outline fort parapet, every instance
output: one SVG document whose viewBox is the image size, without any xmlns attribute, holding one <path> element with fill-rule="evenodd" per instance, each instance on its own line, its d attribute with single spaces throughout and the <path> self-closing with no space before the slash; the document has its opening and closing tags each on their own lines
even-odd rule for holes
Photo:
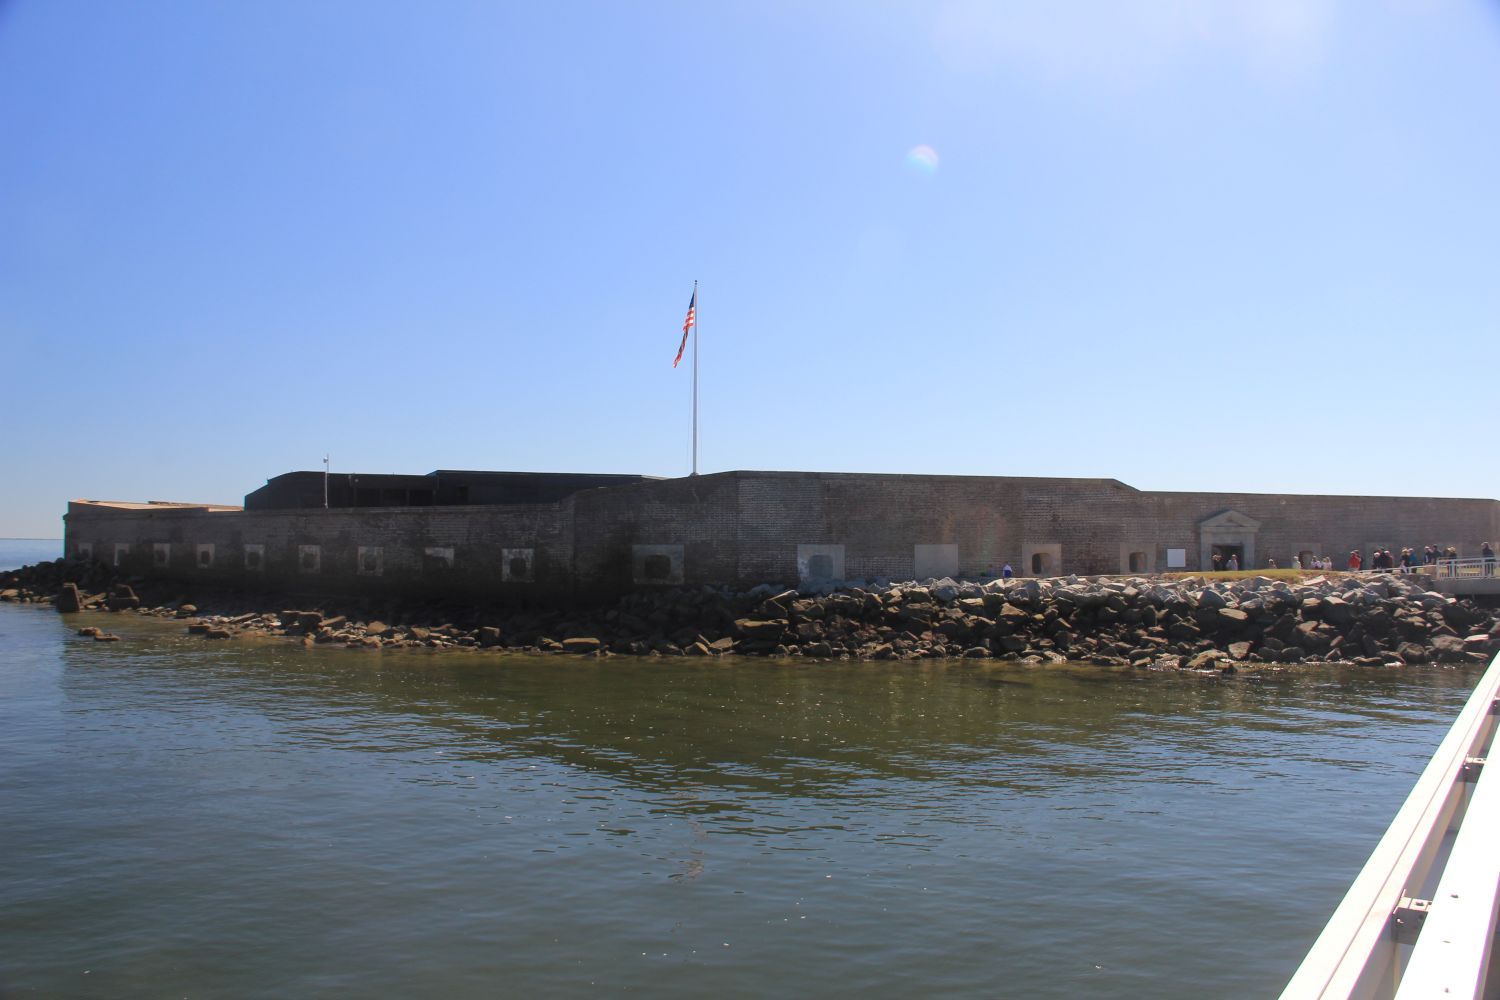
<svg viewBox="0 0 1500 1000">
<path fill-rule="evenodd" d="M 1351 550 L 1370 552 L 1435 544 L 1469 556 L 1500 535 L 1500 501 L 1486 499 L 1145 492 L 1115 480 L 734 471 L 679 479 L 520 473 L 434 473 L 427 477 L 349 477 L 351 489 L 321 506 L 322 473 L 288 473 L 247 497 L 244 506 L 73 501 L 64 520 L 67 555 L 102 560 L 144 577 L 293 593 L 400 593 L 493 601 L 592 602 L 640 589 L 685 584 L 794 584 L 841 579 L 901 579 L 995 575 L 1008 562 L 1019 576 L 1093 575 L 1205 569 L 1216 551 L 1249 569 L 1330 554 L 1341 567 Z M 443 492 L 442 476 L 469 477 L 465 491 Z"/>
</svg>

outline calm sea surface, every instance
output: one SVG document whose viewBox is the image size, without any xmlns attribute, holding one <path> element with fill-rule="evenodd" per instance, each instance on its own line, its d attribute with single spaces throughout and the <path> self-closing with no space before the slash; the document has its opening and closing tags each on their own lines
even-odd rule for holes
<svg viewBox="0 0 1500 1000">
<path fill-rule="evenodd" d="M 42 561 L 58 559 L 62 554 L 63 541 L 59 539 L 16 539 L 0 538 L 0 571 L 10 570 Z"/>
<path fill-rule="evenodd" d="M 0 995 L 12 997 L 722 996 L 995 997 L 1256 997 L 1280 991 L 1468 694 L 1477 672 L 1312 670 L 1264 681 L 992 666 L 542 659 L 368 652 L 188 638 L 178 623 L 0 605 Z M 79 623 L 104 623 L 125 641 L 102 645 L 72 634 Z"/>
</svg>

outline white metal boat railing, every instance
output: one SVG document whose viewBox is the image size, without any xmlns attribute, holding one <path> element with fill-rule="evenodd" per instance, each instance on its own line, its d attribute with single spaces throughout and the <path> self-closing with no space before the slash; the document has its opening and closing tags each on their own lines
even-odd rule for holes
<svg viewBox="0 0 1500 1000">
<path fill-rule="evenodd" d="M 1500 658 L 1494 658 L 1470 698 L 1378 845 L 1283 993 L 1283 1000 L 1370 998 L 1482 997 L 1492 958 L 1500 890 L 1500 764 L 1486 771 L 1484 764 L 1500 720 Z"/>
<path fill-rule="evenodd" d="M 1481 770 L 1464 814 L 1462 824 L 1432 899 L 1432 905 L 1400 981 L 1395 1000 L 1464 997 L 1480 998 L 1487 995 L 1487 975 L 1491 972 L 1497 911 L 1500 906 L 1500 805 L 1500 760 L 1486 781 Z"/>
</svg>

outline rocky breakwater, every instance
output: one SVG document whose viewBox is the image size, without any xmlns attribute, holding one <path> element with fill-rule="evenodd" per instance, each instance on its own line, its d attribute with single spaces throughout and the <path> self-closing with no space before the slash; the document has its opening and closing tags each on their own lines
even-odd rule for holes
<svg viewBox="0 0 1500 1000">
<path fill-rule="evenodd" d="M 413 604 L 396 600 L 327 602 L 316 608 L 265 610 L 275 598 L 231 593 L 172 594 L 152 591 L 143 581 L 120 581 L 107 566 L 58 561 L 0 575 L 0 599 L 55 604 L 59 610 L 129 612 L 181 619 L 188 631 L 210 640 L 257 634 L 359 648 L 470 648 L 553 654 L 719 657 L 730 654 L 821 659 L 998 659 L 1036 663 L 1076 661 L 1135 668 L 1217 670 L 1331 661 L 1373 666 L 1483 663 L 1500 648 L 1500 619 L 1489 609 L 1424 589 L 1420 577 L 1389 574 L 1333 574 L 1289 580 L 1260 577 L 1232 580 L 1160 577 L 904 583 L 793 590 L 761 586 L 743 594 L 719 588 L 681 588 L 632 594 L 609 608 L 528 611 L 449 604 Z"/>
<path fill-rule="evenodd" d="M 1500 648 L 1500 619 L 1490 610 L 1423 589 L 1414 579 L 1388 575 L 1341 575 L 1290 581 L 1256 578 L 1227 582 L 1191 578 L 1075 579 L 914 583 L 805 592 L 762 587 L 745 594 L 704 587 L 631 595 L 610 609 L 521 613 L 452 609 L 387 613 L 390 624 L 353 608 L 330 611 L 286 610 L 193 618 L 188 630 L 216 639 L 251 631 L 298 638 L 305 643 L 362 647 L 451 647 L 591 655 L 686 656 L 758 655 L 783 658 L 905 660 L 933 658 L 998 659 L 1034 663 L 1081 661 L 1120 667 L 1231 671 L 1245 667 L 1340 661 L 1366 666 L 1484 663 Z M 198 615 L 191 605 L 157 614 Z"/>
<path fill-rule="evenodd" d="M 1492 611 L 1424 589 L 1410 578 L 1388 575 L 1344 575 L 1291 582 L 1264 578 L 1219 582 L 1152 578 L 1084 580 L 1074 578 L 894 586 L 806 596 L 790 592 L 763 600 L 754 618 L 736 620 L 739 652 L 890 659 L 937 657 L 996 658 L 1035 663 L 1073 661 L 1163 669 L 1225 669 L 1236 665 L 1342 661 L 1369 666 L 1427 663 L 1484 663 L 1500 648 L 1500 623 Z"/>
<path fill-rule="evenodd" d="M 0 601 L 11 603 L 55 604 L 59 611 L 72 612 L 108 605 L 114 587 L 125 582 L 113 568 L 103 563 L 61 559 L 53 561 L 45 561 L 18 569 L 0 572 Z"/>
</svg>

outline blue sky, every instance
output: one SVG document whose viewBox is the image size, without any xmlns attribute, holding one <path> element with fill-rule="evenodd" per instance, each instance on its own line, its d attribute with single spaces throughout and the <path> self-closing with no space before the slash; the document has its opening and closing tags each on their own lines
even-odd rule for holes
<svg viewBox="0 0 1500 1000">
<path fill-rule="evenodd" d="M 68 498 L 235 501 L 269 477 L 296 468 L 399 473 L 461 468 L 687 473 L 691 369 L 670 367 L 693 279 L 702 281 L 701 467 L 1113 477 L 1144 489 L 1500 496 L 1494 434 L 1500 243 L 1500 11 L 1495 4 L 1410 0 L 805 3 L 98 3 L 14 0 L 0 5 L 0 384 L 7 420 L 0 438 L 0 536 L 56 536 Z"/>
</svg>

